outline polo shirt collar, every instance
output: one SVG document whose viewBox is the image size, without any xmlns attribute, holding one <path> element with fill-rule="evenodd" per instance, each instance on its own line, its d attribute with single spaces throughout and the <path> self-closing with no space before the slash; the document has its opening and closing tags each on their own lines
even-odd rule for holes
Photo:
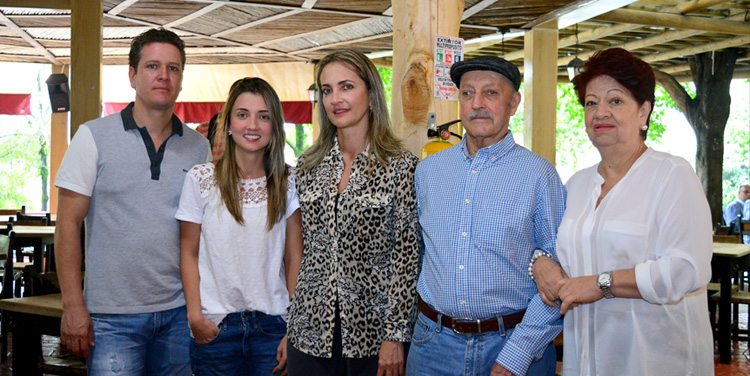
<svg viewBox="0 0 750 376">
<path fill-rule="evenodd" d="M 133 110 L 134 102 L 130 102 L 121 112 L 121 116 L 123 121 L 124 129 L 129 130 L 138 129 L 139 127 L 135 120 L 133 116 Z M 181 137 L 183 134 L 182 123 L 178 117 L 173 113 L 171 118 L 172 126 L 172 130 L 171 134 L 176 134 Z"/>
</svg>

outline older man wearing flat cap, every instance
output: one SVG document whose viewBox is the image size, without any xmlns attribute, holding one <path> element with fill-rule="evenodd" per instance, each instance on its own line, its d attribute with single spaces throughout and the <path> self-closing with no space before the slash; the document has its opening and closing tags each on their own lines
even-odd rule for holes
<svg viewBox="0 0 750 376">
<path fill-rule="evenodd" d="M 416 182 L 419 216 L 425 247 L 424 261 L 418 284 L 419 310 L 407 363 L 407 375 L 555 375 L 556 357 L 551 341 L 561 332 L 562 325 L 559 310 L 543 303 L 528 270 L 530 261 L 541 256 L 557 259 L 555 252 L 556 233 L 564 212 L 565 190 L 556 171 L 548 161 L 516 144 L 509 128 L 510 117 L 514 115 L 521 100 L 518 90 L 522 77 L 514 65 L 498 57 L 484 56 L 455 64 L 451 70 L 451 78 L 459 88 L 461 118 L 466 134 L 461 143 L 425 159 L 417 167 Z"/>
</svg>

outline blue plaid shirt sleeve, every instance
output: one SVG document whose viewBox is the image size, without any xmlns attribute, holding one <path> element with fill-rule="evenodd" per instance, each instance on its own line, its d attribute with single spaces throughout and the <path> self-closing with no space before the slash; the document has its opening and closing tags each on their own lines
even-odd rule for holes
<svg viewBox="0 0 750 376">
<path fill-rule="evenodd" d="M 562 330 L 562 319 L 558 308 L 551 307 L 542 302 L 537 292 L 532 298 L 527 308 L 524 320 L 516 328 L 495 361 L 516 375 L 524 375 L 532 361 L 541 357 L 547 346 Z M 545 186 L 540 187 L 534 217 L 534 237 L 538 248 L 545 250 L 552 255 L 554 259 L 558 261 L 555 249 L 557 230 L 564 214 L 564 205 L 565 189 L 557 175 L 550 173 L 547 177 Z"/>
</svg>

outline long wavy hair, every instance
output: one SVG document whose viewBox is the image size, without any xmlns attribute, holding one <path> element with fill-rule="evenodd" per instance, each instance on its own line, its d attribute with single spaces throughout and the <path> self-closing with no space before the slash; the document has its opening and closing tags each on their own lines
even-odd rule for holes
<svg viewBox="0 0 750 376">
<path fill-rule="evenodd" d="M 231 112 L 239 96 L 246 92 L 260 95 L 267 105 L 272 125 L 272 136 L 269 144 L 265 147 L 263 162 L 266 178 L 266 187 L 268 195 L 267 216 L 267 231 L 282 219 L 287 207 L 287 182 L 289 170 L 284 161 L 283 151 L 285 146 L 284 117 L 280 101 L 274 89 L 263 79 L 256 77 L 246 77 L 235 82 L 231 86 L 227 100 L 217 120 L 217 133 L 226 135 L 225 151 L 222 157 L 215 164 L 216 183 L 220 191 L 222 200 L 233 218 L 240 224 L 245 224 L 242 212 L 243 202 L 240 191 L 240 175 L 235 154 L 236 144 L 231 136 L 227 135 L 231 122 Z"/>
<path fill-rule="evenodd" d="M 369 132 L 369 156 L 374 156 L 379 164 L 384 166 L 388 164 L 388 157 L 399 156 L 404 150 L 401 141 L 394 136 L 391 130 L 391 124 L 386 102 L 382 80 L 372 61 L 363 54 L 357 51 L 346 49 L 342 49 L 328 55 L 318 62 L 315 69 L 316 83 L 319 90 L 321 86 L 321 73 L 328 64 L 339 63 L 344 65 L 356 73 L 364 82 L 368 91 L 371 107 L 368 112 Z M 318 90 L 318 114 L 320 121 L 320 133 L 314 144 L 304 152 L 302 156 L 304 163 L 299 167 L 303 170 L 310 170 L 316 167 L 324 158 L 332 146 L 338 130 L 331 122 L 322 103 L 322 93 Z"/>
</svg>

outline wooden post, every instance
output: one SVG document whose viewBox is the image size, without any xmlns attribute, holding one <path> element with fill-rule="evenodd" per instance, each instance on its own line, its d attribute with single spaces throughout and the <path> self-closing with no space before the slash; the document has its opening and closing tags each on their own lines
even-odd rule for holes
<svg viewBox="0 0 750 376">
<path fill-rule="evenodd" d="M 393 57 L 392 98 L 392 120 L 395 135 L 402 139 L 407 149 L 419 157 L 422 147 L 429 141 L 426 135 L 429 112 L 437 113 L 437 124 L 441 124 L 458 118 L 458 107 L 457 102 L 433 99 L 433 72 L 434 40 L 436 35 L 457 37 L 464 8 L 464 1 L 456 0 L 392 0 L 394 29 L 393 40 L 394 53 Z"/>
<path fill-rule="evenodd" d="M 51 113 L 51 120 L 50 145 L 50 168 L 49 183 L 50 189 L 49 208 L 50 214 L 57 214 L 58 191 L 55 187 L 55 181 L 56 175 L 68 146 L 68 111 L 61 113 Z M 68 75 L 68 66 L 56 66 L 52 65 L 52 73 L 62 73 Z"/>
<path fill-rule="evenodd" d="M 70 137 L 76 132 L 79 126 L 87 121 L 100 117 L 102 98 L 101 88 L 102 76 L 102 48 L 103 6 L 101 1 L 71 0 L 71 85 L 70 89 L 71 101 L 71 126 Z"/>
<path fill-rule="evenodd" d="M 558 30 L 555 21 L 536 27 L 526 33 L 524 43 L 524 92 L 525 96 L 524 109 L 524 145 L 535 153 L 547 159 L 554 165 L 556 149 L 556 111 L 557 95 L 556 91 L 557 79 L 557 52 Z"/>
</svg>

